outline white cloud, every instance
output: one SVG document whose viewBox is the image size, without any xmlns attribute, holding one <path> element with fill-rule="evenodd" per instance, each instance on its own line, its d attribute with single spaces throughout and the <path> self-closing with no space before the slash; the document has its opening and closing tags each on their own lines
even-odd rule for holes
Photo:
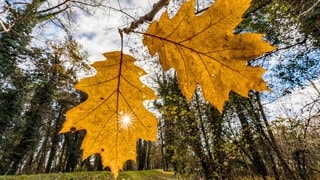
<svg viewBox="0 0 320 180">
<path fill-rule="evenodd" d="M 76 38 L 83 46 L 85 50 L 89 52 L 90 57 L 88 59 L 92 61 L 105 59 L 102 54 L 105 52 L 120 50 L 121 44 L 121 39 L 117 28 L 122 28 L 127 27 L 129 23 L 133 21 L 133 19 L 121 12 L 113 10 L 109 8 L 110 9 L 99 9 L 92 15 L 81 14 L 78 19 L 78 26 L 75 33 Z M 109 6 L 116 9 L 121 9 L 132 17 L 137 18 L 144 15 L 146 13 L 152 8 L 152 3 L 148 0 L 133 1 L 131 0 L 122 0 L 118 1 L 110 1 Z M 128 41 L 127 37 L 124 41 Z M 128 42 L 123 42 L 126 44 Z"/>
<path fill-rule="evenodd" d="M 313 115 L 319 111 L 318 106 L 319 105 L 313 106 L 313 105 L 318 103 L 320 95 L 318 91 L 320 88 L 320 79 L 319 79 L 315 81 L 314 82 L 315 87 L 311 85 L 307 86 L 303 88 L 297 88 L 290 94 L 282 97 L 271 103 L 265 104 L 265 108 L 270 119 L 270 120 L 274 120 L 278 118 L 305 118 L 311 115 Z"/>
</svg>

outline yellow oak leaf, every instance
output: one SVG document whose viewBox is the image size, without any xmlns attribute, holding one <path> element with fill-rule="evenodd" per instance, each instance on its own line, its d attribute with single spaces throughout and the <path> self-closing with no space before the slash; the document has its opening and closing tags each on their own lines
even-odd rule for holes
<svg viewBox="0 0 320 180">
<path fill-rule="evenodd" d="M 60 133 L 79 130 L 86 130 L 86 134 L 81 147 L 83 151 L 83 160 L 89 156 L 97 153 L 101 155 L 102 161 L 104 167 L 109 166 L 115 178 L 117 177 L 120 169 L 122 169 L 124 162 L 130 159 L 136 160 L 136 143 L 138 139 L 142 139 L 155 141 L 157 138 L 157 126 L 158 122 L 153 114 L 146 110 L 142 102 L 147 99 L 154 99 L 156 97 L 153 91 L 141 83 L 139 77 L 145 73 L 142 69 L 134 65 L 134 58 L 128 55 L 123 54 L 120 52 L 112 52 L 103 54 L 108 60 L 94 63 L 93 66 L 97 71 L 97 75 L 82 80 L 74 87 L 88 94 L 88 99 L 83 103 L 66 112 L 66 120 Z"/>
<path fill-rule="evenodd" d="M 266 84 L 261 77 L 265 70 L 259 67 L 253 67 L 247 66 L 247 61 L 262 55 L 265 52 L 274 51 L 274 47 L 263 41 L 261 34 L 248 33 L 238 34 L 233 34 L 233 30 L 242 20 L 242 16 L 251 3 L 251 0 L 218 0 L 209 8 L 205 12 L 198 16 L 194 12 L 194 0 L 184 3 L 176 15 L 170 19 L 168 13 L 164 13 L 157 22 L 152 22 L 144 36 L 143 43 L 147 46 L 151 55 L 158 53 L 160 63 L 166 71 L 167 70 L 174 67 L 177 72 L 179 86 L 186 98 L 190 100 L 195 90 L 196 85 L 200 85 L 205 98 L 221 112 L 225 101 L 228 100 L 230 91 L 233 91 L 243 96 L 247 96 L 249 90 L 258 90 L 256 91 L 268 90 Z"/>
</svg>

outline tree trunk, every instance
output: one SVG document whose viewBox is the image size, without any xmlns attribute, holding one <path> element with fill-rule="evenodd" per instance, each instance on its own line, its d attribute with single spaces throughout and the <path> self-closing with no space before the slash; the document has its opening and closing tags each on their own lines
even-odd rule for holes
<svg viewBox="0 0 320 180">
<path fill-rule="evenodd" d="M 57 151 L 59 140 L 59 132 L 64 118 L 63 117 L 63 107 L 61 106 L 59 110 L 58 116 L 56 118 L 55 122 L 55 126 L 53 132 L 51 132 L 51 141 L 50 152 L 48 158 L 47 165 L 46 163 L 45 173 L 53 172 L 52 171 L 52 164 L 54 159 L 55 159 Z"/>
<path fill-rule="evenodd" d="M 285 160 L 281 152 L 276 140 L 274 136 L 271 128 L 267 119 L 266 115 L 265 115 L 263 107 L 261 103 L 260 96 L 258 92 L 255 92 L 254 94 L 257 100 L 257 101 L 261 115 L 266 127 L 267 131 L 268 134 L 271 142 L 271 146 L 274 150 L 275 151 L 277 156 L 280 161 L 280 163 L 285 170 L 286 174 L 287 177 L 293 179 L 297 179 L 294 174 L 293 172 Z"/>
<path fill-rule="evenodd" d="M 273 156 L 273 152 L 270 143 L 271 145 L 270 140 L 266 133 L 265 132 L 262 124 L 261 123 L 261 115 L 260 108 L 256 108 L 256 107 L 254 104 L 254 102 L 258 101 L 252 96 L 252 93 L 250 93 L 249 105 L 248 111 L 255 125 L 260 136 L 259 137 L 260 143 L 264 149 L 263 148 L 262 153 L 266 155 L 268 157 L 264 159 L 269 159 L 271 163 L 271 168 L 274 174 L 275 179 L 278 180 L 280 179 L 280 176 L 277 169 L 277 164 L 276 166 L 275 160 Z"/>
<path fill-rule="evenodd" d="M 214 170 L 215 172 L 217 169 L 218 164 L 214 160 L 211 150 L 211 148 L 209 142 L 209 138 L 207 135 L 206 128 L 205 130 L 204 123 L 203 114 L 201 111 L 203 108 L 200 106 L 199 101 L 199 96 L 197 91 L 196 90 L 195 97 L 196 109 L 198 114 L 198 118 L 200 122 L 199 123 L 200 129 L 204 140 L 205 146 L 205 148 L 207 152 L 207 162 L 211 170 L 209 171 L 213 171 L 211 173 L 212 175 Z M 217 128 L 215 125 L 214 128 Z M 221 126 L 221 123 L 220 125 L 217 126 Z M 200 138 L 199 140 L 202 138 L 198 137 Z M 210 117 L 213 118 L 215 117 Z M 219 136 L 221 135 L 217 135 Z M 218 138 L 220 137 L 216 137 Z"/>
<path fill-rule="evenodd" d="M 146 158 L 146 154 L 147 146 L 146 141 L 145 141 L 141 139 L 139 139 L 137 143 L 138 144 L 137 147 L 138 150 L 137 151 L 138 153 L 137 154 L 138 170 L 144 170 L 145 168 Z"/>
<path fill-rule="evenodd" d="M 103 169 L 102 160 L 100 155 L 98 153 L 96 156 L 95 154 L 94 165 L 94 170 L 97 171 L 102 171 Z"/>
<path fill-rule="evenodd" d="M 147 147 L 146 154 L 147 152 L 146 156 L 146 160 L 144 161 L 146 161 L 146 165 L 145 169 L 147 170 L 151 169 L 150 162 L 150 154 L 152 146 L 152 142 L 151 141 L 147 141 Z"/>
<path fill-rule="evenodd" d="M 213 163 L 206 154 L 205 155 L 204 149 L 201 143 L 201 140 L 200 131 L 197 125 L 191 117 L 189 117 L 185 120 L 187 120 L 187 127 L 185 127 L 185 131 L 187 139 L 186 140 L 187 144 L 192 147 L 192 148 L 195 153 L 199 158 L 201 160 L 201 164 L 203 171 L 203 173 L 206 179 L 213 179 L 213 175 L 215 170 L 213 168 Z"/>
<path fill-rule="evenodd" d="M 78 164 L 80 164 L 81 158 L 81 153 L 80 149 L 82 141 L 84 136 L 84 132 L 82 131 L 77 131 L 79 132 L 70 133 L 66 135 L 67 146 L 66 157 L 66 161 L 65 172 L 73 172 Z"/>
<path fill-rule="evenodd" d="M 244 108 L 241 107 L 242 100 L 237 97 L 240 95 L 233 94 L 233 101 L 236 111 L 237 114 L 240 121 L 240 123 L 242 127 L 243 138 L 244 138 L 246 145 L 248 145 L 248 149 L 250 152 L 252 156 L 252 162 L 255 168 L 255 173 L 259 173 L 265 180 L 268 175 L 267 169 L 265 164 L 260 153 L 259 152 L 255 147 L 254 139 L 252 134 L 251 131 L 251 126 L 250 126 L 244 113 Z"/>
<path fill-rule="evenodd" d="M 47 157 L 47 155 L 49 148 L 48 142 L 49 140 L 49 135 L 46 135 L 44 142 L 43 142 L 41 150 L 40 150 L 37 158 L 38 160 L 36 171 L 37 174 L 44 173 L 45 171 L 45 161 Z"/>
</svg>

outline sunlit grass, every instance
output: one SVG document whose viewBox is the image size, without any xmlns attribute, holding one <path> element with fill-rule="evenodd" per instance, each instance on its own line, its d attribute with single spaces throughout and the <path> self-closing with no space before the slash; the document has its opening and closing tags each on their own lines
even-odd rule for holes
<svg viewBox="0 0 320 180">
<path fill-rule="evenodd" d="M 4 176 L 0 176 L 0 180 L 113 180 L 113 179 L 110 172 L 106 171 L 94 171 L 88 172 L 90 171 L 86 172 L 82 172 L 64 173 L 52 173 L 48 174 L 26 175 Z M 161 170 L 145 170 L 143 171 L 121 171 L 118 180 L 146 180 L 150 179 L 154 180 L 161 179 L 166 180 L 164 179 L 172 180 L 177 178 L 174 178 L 174 174 L 171 172 L 164 172 Z"/>
</svg>

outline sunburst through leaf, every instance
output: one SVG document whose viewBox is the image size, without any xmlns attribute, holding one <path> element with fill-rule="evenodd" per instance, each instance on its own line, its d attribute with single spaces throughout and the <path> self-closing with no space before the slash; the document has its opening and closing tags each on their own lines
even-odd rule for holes
<svg viewBox="0 0 320 180">
<path fill-rule="evenodd" d="M 122 110 L 119 114 L 119 119 L 120 129 L 127 130 L 131 127 L 133 126 L 135 119 L 134 121 L 134 116 L 132 112 L 128 112 L 130 113 L 123 111 Z"/>
</svg>

